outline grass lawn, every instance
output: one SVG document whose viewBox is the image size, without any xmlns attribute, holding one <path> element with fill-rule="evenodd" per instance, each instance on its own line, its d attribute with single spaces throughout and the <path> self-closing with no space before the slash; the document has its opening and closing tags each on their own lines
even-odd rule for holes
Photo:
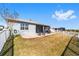
<svg viewBox="0 0 79 59">
<path fill-rule="evenodd" d="M 58 33 L 44 37 L 35 38 L 31 39 L 25 39 L 20 36 L 17 36 L 14 40 L 14 55 L 19 56 L 19 55 L 22 56 L 57 56 L 61 55 L 69 41 L 71 37 L 68 36 L 68 35 L 61 33 Z"/>
</svg>

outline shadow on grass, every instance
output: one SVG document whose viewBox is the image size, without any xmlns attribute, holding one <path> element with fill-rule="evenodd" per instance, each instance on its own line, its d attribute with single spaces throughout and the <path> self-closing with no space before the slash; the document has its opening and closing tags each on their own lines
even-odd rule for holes
<svg viewBox="0 0 79 59">
<path fill-rule="evenodd" d="M 77 34 L 73 36 L 69 42 L 61 56 L 66 56 L 64 55 L 68 56 L 72 56 L 73 55 L 78 56 L 79 54 L 78 50 L 79 52 L 79 38 L 76 38 L 76 36 Z M 67 51 L 70 50 L 70 52 Z M 70 54 L 71 53 L 73 54 Z M 68 55 L 69 54 L 71 55 Z"/>
</svg>

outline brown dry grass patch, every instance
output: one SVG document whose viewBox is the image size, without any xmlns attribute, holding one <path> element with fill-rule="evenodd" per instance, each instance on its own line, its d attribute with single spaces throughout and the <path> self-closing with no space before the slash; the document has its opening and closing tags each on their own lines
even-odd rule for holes
<svg viewBox="0 0 79 59">
<path fill-rule="evenodd" d="M 69 36 L 62 33 L 58 33 L 44 37 L 29 39 L 24 39 L 20 36 L 17 36 L 14 40 L 14 55 L 18 55 L 17 56 L 19 55 L 24 56 L 57 56 L 61 55 L 64 50 L 70 39 L 70 37 Z"/>
</svg>

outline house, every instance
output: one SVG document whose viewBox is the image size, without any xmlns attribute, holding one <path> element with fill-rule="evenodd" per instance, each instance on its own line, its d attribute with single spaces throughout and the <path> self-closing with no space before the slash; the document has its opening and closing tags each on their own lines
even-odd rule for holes
<svg viewBox="0 0 79 59">
<path fill-rule="evenodd" d="M 63 27 L 59 27 L 61 28 L 52 28 L 53 30 L 58 31 L 65 31 L 65 28 Z"/>
<path fill-rule="evenodd" d="M 45 35 L 45 34 L 50 32 L 50 26 L 38 23 L 31 20 L 27 20 L 19 19 L 8 19 L 8 22 L 11 27 L 14 34 L 19 34 L 23 37 L 33 36 L 40 35 Z"/>
</svg>

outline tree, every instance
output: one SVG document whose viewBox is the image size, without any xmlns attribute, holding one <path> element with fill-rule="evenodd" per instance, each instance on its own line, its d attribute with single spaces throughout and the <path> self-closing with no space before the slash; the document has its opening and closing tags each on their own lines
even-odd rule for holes
<svg viewBox="0 0 79 59">
<path fill-rule="evenodd" d="M 13 11 L 8 8 L 0 8 L 0 14 L 6 21 L 8 18 L 15 19 L 19 17 L 19 13 L 16 11 L 15 10 Z"/>
<path fill-rule="evenodd" d="M 6 21 L 7 25 L 7 27 L 10 31 L 12 34 L 12 26 L 10 24 L 9 26 L 8 19 L 15 19 L 19 17 L 19 13 L 16 11 L 15 10 L 13 11 L 8 8 L 0 8 L 0 16 Z"/>
</svg>

